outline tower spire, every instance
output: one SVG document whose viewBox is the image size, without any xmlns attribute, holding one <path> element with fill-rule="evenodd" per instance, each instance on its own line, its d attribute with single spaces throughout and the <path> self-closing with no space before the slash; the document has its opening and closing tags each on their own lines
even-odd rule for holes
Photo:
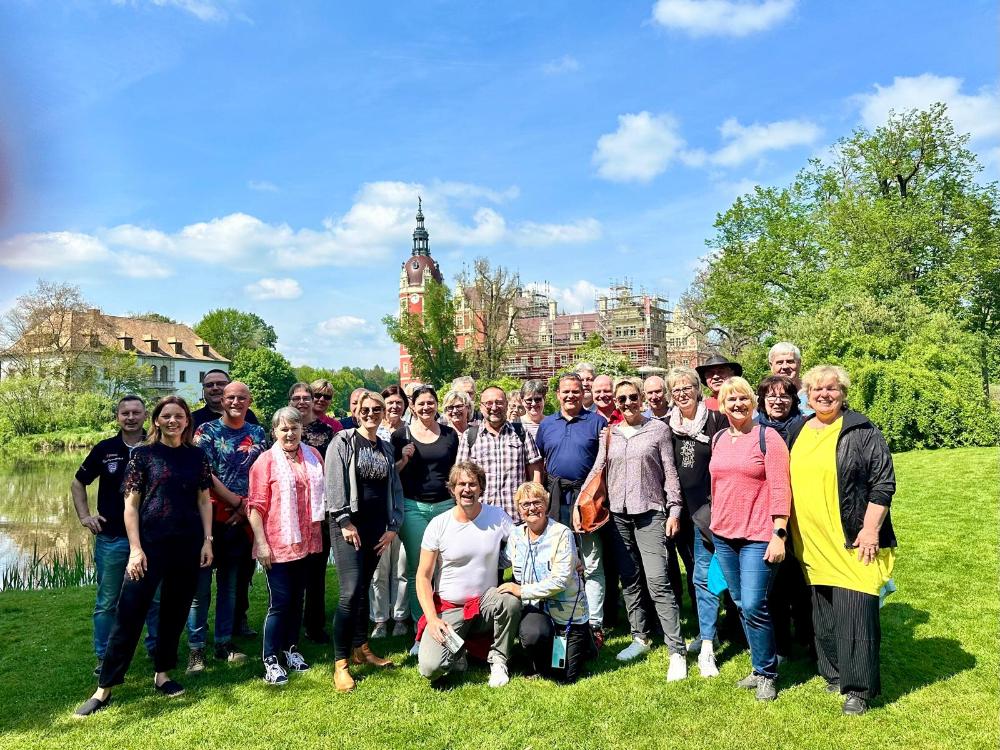
<svg viewBox="0 0 1000 750">
<path fill-rule="evenodd" d="M 413 233 L 413 243 L 412 256 L 429 256 L 429 234 L 424 226 L 424 216 L 422 212 L 422 197 L 418 195 L 418 210 L 416 216 L 417 225 Z"/>
</svg>

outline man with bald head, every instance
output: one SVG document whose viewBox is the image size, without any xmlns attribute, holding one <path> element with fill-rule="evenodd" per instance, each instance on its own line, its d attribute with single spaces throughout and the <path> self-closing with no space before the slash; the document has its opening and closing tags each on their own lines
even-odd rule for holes
<svg viewBox="0 0 1000 750">
<path fill-rule="evenodd" d="M 645 416 L 663 421 L 668 421 L 669 402 L 666 385 L 664 379 L 656 374 L 644 379 L 643 386 L 644 397 L 647 405 Z"/>
<path fill-rule="evenodd" d="M 263 428 L 245 419 L 253 399 L 247 386 L 238 380 L 225 385 L 221 403 L 223 409 L 221 418 L 203 424 L 195 432 L 194 441 L 205 453 L 212 468 L 213 546 L 217 595 L 214 639 L 216 657 L 229 663 L 241 663 L 247 659 L 232 644 L 239 573 L 251 556 L 251 534 L 246 515 L 246 502 L 249 489 L 249 474 L 251 466 L 266 447 L 266 437 Z M 211 567 L 202 570 L 188 621 L 188 635 L 190 650 L 188 673 L 203 672 L 207 637 L 208 612 L 211 600 Z"/>
</svg>

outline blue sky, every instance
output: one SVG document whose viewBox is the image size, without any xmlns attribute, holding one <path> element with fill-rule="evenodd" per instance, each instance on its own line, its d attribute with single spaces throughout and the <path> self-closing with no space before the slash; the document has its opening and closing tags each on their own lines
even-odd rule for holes
<svg viewBox="0 0 1000 750">
<path fill-rule="evenodd" d="M 41 278 L 78 283 L 87 299 L 112 314 L 154 310 L 191 324 L 215 306 L 253 310 L 276 327 L 280 348 L 295 364 L 396 366 L 397 354 L 378 320 L 397 306 L 399 265 L 408 257 L 417 194 L 423 195 L 432 252 L 449 279 L 479 255 L 519 271 L 524 282 L 547 283 L 568 312 L 591 307 L 596 290 L 624 277 L 675 300 L 693 277 L 716 215 L 755 184 L 784 184 L 811 157 L 857 126 L 881 123 L 887 112 L 944 100 L 994 179 L 1000 163 L 1000 132 L 995 1 L 797 2 L 793 0 L 494 3 L 488 2 L 352 3 L 230 0 L 5 0 L 0 11 L 0 302 L 4 309 Z"/>
</svg>

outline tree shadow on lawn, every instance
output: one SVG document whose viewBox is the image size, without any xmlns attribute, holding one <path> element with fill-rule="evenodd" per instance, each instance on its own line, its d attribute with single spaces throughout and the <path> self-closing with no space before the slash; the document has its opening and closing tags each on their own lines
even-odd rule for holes
<svg viewBox="0 0 1000 750">
<path fill-rule="evenodd" d="M 938 682 L 944 681 L 964 671 L 972 669 L 976 664 L 976 658 L 962 648 L 961 644 L 955 639 L 939 637 L 918 638 L 915 633 L 918 626 L 927 623 L 931 617 L 927 611 L 918 609 L 907 603 L 887 603 L 881 612 L 882 633 L 881 660 L 883 692 L 877 702 L 883 705 L 891 704 L 910 693 Z"/>
</svg>

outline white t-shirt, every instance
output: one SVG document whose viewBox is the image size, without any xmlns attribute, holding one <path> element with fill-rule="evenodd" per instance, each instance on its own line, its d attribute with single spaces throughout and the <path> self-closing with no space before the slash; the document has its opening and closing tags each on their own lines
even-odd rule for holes
<svg viewBox="0 0 1000 750">
<path fill-rule="evenodd" d="M 435 517 L 426 528 L 421 545 L 423 549 L 438 552 L 440 576 L 437 593 L 443 600 L 457 604 L 462 604 L 481 595 L 498 584 L 497 574 L 500 563 L 501 546 L 510 535 L 513 528 L 513 521 L 500 507 L 484 504 L 477 517 L 472 522 L 460 522 L 454 518 L 454 511 L 450 510 Z"/>
</svg>

